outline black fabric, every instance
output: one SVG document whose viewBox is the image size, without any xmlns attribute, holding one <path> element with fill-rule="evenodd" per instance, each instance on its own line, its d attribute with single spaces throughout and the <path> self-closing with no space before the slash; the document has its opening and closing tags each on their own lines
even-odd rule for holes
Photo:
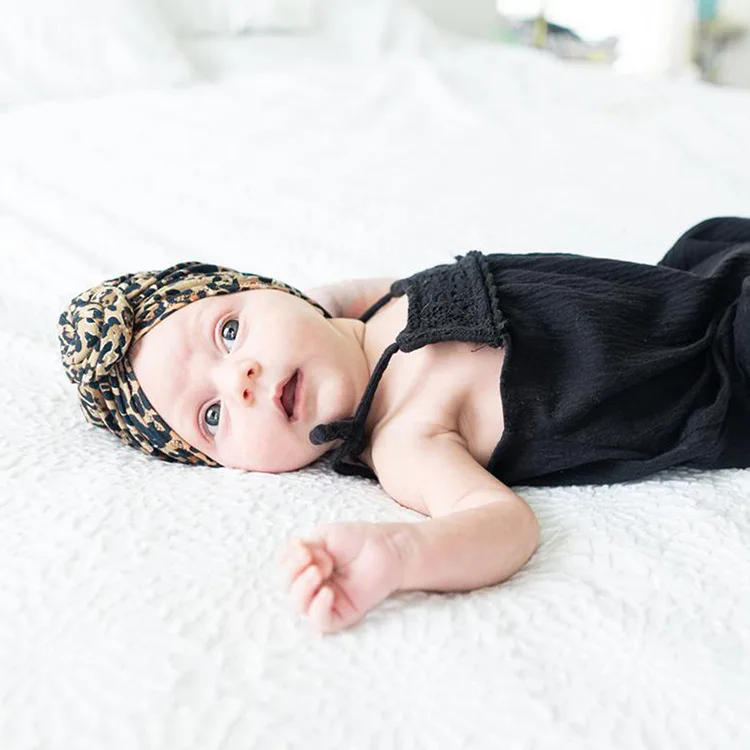
<svg viewBox="0 0 750 750">
<path fill-rule="evenodd" d="M 720 218 L 701 223 L 682 236 L 657 266 L 557 253 L 520 255 L 468 253 L 453 264 L 441 265 L 396 282 L 376 309 L 393 296 L 409 296 L 408 322 L 385 361 L 398 349 L 406 352 L 443 340 L 470 341 L 507 349 L 498 395 L 502 394 L 505 430 L 486 468 L 506 484 L 553 485 L 619 482 L 638 479 L 670 467 L 687 466 L 705 469 L 750 466 L 750 288 L 750 219 Z M 363 426 L 385 364 L 373 376 L 354 420 L 345 420 L 349 431 L 334 457 L 335 470 L 374 476 L 356 457 L 364 447 Z"/>
</svg>

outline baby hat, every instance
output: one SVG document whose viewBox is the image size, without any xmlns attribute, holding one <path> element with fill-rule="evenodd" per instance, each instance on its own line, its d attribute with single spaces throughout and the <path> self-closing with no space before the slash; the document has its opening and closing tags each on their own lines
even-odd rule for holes
<svg viewBox="0 0 750 750">
<path fill-rule="evenodd" d="M 126 443 L 163 460 L 217 467 L 216 462 L 183 440 L 159 415 L 147 399 L 137 380 L 128 356 L 129 348 L 153 326 L 189 303 L 203 298 L 255 289 L 276 289 L 300 297 L 319 309 L 327 318 L 331 317 L 323 308 L 300 291 L 278 280 L 201 262 L 184 262 L 160 271 L 126 274 L 104 282 L 75 297 L 61 315 L 57 326 L 63 365 L 68 377 L 77 387 L 81 406 L 87 420 L 96 426 L 105 427 Z"/>
</svg>

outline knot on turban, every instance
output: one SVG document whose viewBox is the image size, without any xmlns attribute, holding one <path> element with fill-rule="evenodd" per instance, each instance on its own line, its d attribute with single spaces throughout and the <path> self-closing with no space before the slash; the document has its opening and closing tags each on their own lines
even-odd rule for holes
<svg viewBox="0 0 750 750">
<path fill-rule="evenodd" d="M 58 331 L 63 365 L 70 381 L 77 384 L 90 383 L 101 378 L 119 362 L 128 350 L 133 336 L 134 312 L 123 291 L 116 286 L 103 285 L 89 290 L 73 300 L 60 317 Z"/>
</svg>

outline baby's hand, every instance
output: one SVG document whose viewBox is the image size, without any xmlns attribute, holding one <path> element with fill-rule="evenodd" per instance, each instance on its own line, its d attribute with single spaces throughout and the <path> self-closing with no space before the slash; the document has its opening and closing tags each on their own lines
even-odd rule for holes
<svg viewBox="0 0 750 750">
<path fill-rule="evenodd" d="M 400 556 L 392 535 L 395 524 L 378 524 L 355 522 L 331 524 L 321 529 L 310 539 L 292 538 L 282 551 L 280 558 L 293 605 L 321 632 L 331 632 L 343 629 L 357 622 L 370 610 L 399 588 L 403 570 Z"/>
</svg>

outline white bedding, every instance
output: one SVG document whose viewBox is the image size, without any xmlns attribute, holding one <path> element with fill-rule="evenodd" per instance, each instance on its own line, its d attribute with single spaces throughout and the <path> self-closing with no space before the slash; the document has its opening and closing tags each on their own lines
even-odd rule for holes
<svg viewBox="0 0 750 750">
<path fill-rule="evenodd" d="M 300 748 L 748 748 L 750 738 L 750 472 L 676 472 L 626 486 L 522 491 L 540 518 L 543 543 L 529 564 L 508 583 L 463 595 L 407 594 L 393 598 L 350 631 L 331 637 L 316 637 L 288 606 L 273 556 L 287 535 L 333 520 L 419 521 L 368 480 L 335 476 L 323 462 L 299 473 L 277 476 L 166 465 L 146 458 L 84 423 L 58 360 L 56 317 L 69 297 L 108 276 L 189 259 L 206 259 L 278 276 L 302 287 L 351 276 L 402 275 L 475 248 L 490 251 L 565 250 L 655 262 L 683 229 L 710 215 L 750 214 L 750 93 L 687 84 L 616 78 L 606 71 L 564 66 L 530 51 L 475 46 L 447 47 L 429 57 L 403 54 L 336 67 L 318 58 L 302 66 L 269 67 L 190 88 L 20 108 L 0 115 L 0 407 L 0 746 L 5 750 L 212 750 Z"/>
</svg>

